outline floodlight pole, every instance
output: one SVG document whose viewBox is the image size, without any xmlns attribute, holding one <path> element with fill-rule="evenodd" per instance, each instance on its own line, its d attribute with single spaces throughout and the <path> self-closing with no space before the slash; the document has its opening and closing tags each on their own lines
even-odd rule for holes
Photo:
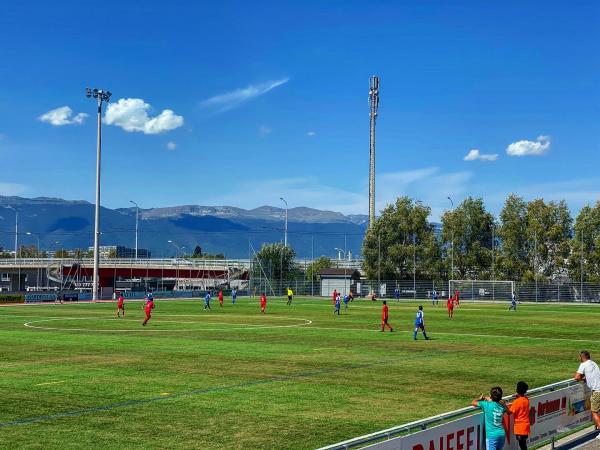
<svg viewBox="0 0 600 450">
<path fill-rule="evenodd" d="M 285 205 L 285 222 L 284 241 L 284 247 L 287 247 L 288 227 L 288 204 L 286 200 L 282 197 L 280 197 L 280 199 Z"/>
<path fill-rule="evenodd" d="M 379 96 L 379 77 L 373 75 L 370 79 L 369 99 L 370 111 L 370 150 L 369 173 L 369 226 L 372 227 L 375 221 L 375 132 L 376 120 L 378 112 Z"/>
<path fill-rule="evenodd" d="M 98 300 L 99 274 L 99 256 L 100 230 L 100 198 L 101 176 L 101 123 L 102 105 L 103 101 L 108 102 L 112 94 L 108 91 L 86 88 L 86 96 L 89 98 L 93 97 L 97 99 L 97 150 L 96 173 L 95 220 L 94 245 L 94 261 L 93 280 L 92 297 L 93 301 Z"/>
<path fill-rule="evenodd" d="M 130 199 L 130 203 L 134 204 L 136 207 L 136 216 L 135 237 L 135 258 L 137 261 L 138 257 L 138 234 L 139 214 L 139 207 L 137 203 L 131 200 Z"/>
</svg>

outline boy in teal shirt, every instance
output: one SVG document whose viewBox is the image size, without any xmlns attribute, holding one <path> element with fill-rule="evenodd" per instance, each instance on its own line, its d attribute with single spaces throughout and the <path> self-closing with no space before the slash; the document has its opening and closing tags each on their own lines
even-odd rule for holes
<svg viewBox="0 0 600 450">
<path fill-rule="evenodd" d="M 479 398 L 472 401 L 472 406 L 480 408 L 483 410 L 485 421 L 486 445 L 486 450 L 502 450 L 506 438 L 503 423 L 503 414 L 510 414 L 505 402 L 502 398 L 503 393 L 501 387 L 493 387 L 490 391 L 490 397 L 479 396 Z"/>
</svg>

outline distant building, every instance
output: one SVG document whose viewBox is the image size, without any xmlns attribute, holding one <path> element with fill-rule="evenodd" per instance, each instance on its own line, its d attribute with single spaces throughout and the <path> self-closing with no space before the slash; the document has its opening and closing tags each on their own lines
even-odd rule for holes
<svg viewBox="0 0 600 450">
<path fill-rule="evenodd" d="M 321 296 L 330 297 L 335 288 L 342 296 L 346 294 L 351 290 L 355 293 L 357 293 L 357 282 L 360 281 L 361 275 L 359 271 L 355 269 L 331 268 L 326 268 L 320 270 L 321 288 Z"/>
<path fill-rule="evenodd" d="M 136 258 L 136 252 L 134 248 L 132 248 L 121 246 L 99 246 L 99 252 L 100 258 L 108 258 L 112 257 L 121 258 Z M 142 259 L 151 257 L 151 252 L 146 249 L 138 248 L 137 253 L 137 257 Z M 95 247 L 89 247 L 89 251 L 93 252 Z"/>
</svg>

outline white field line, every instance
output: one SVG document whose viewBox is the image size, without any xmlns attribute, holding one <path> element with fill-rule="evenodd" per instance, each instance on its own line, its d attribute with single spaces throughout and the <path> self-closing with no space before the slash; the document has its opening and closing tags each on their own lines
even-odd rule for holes
<svg viewBox="0 0 600 450">
<path fill-rule="evenodd" d="M 59 381 L 47 382 L 36 384 L 33 386 L 38 386 L 51 385 L 65 383 L 66 381 L 62 380 L 64 381 Z"/>
<path fill-rule="evenodd" d="M 101 329 L 79 328 L 42 327 L 31 324 L 37 323 L 64 320 L 119 320 L 115 318 L 109 318 L 104 317 L 100 318 L 76 317 L 74 318 L 60 318 L 36 320 L 24 323 L 24 326 L 29 328 L 56 331 L 68 331 L 107 332 L 179 332 L 202 331 L 220 331 L 224 329 L 223 327 L 219 328 L 176 329 L 156 329 L 149 327 L 145 328 L 127 329 Z M 299 327 L 313 324 L 311 320 L 300 318 L 290 318 L 290 320 L 298 320 L 303 321 L 303 323 L 287 325 L 248 325 L 241 327 L 235 326 L 236 324 L 226 323 L 228 330 L 269 329 Z M 180 322 L 188 324 L 201 324 L 201 322 Z M 174 321 L 165 321 L 164 323 L 181 323 Z M 139 320 L 130 319 L 127 321 L 139 322 Z M 154 324 L 160 325 L 161 323 L 158 319 Z M 214 325 L 210 321 L 207 325 Z"/>
</svg>

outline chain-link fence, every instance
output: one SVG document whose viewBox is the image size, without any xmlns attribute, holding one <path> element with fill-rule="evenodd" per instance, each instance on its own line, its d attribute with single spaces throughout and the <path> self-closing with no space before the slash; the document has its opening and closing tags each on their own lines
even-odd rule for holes
<svg viewBox="0 0 600 450">
<path fill-rule="evenodd" d="M 284 296 L 288 287 L 292 289 L 295 295 L 322 297 L 329 297 L 335 288 L 342 296 L 351 291 L 355 298 L 366 298 L 373 294 L 378 298 L 406 300 L 431 300 L 434 289 L 440 301 L 458 292 L 461 301 L 510 301 L 513 291 L 518 301 L 529 302 L 571 302 L 600 303 L 600 283 L 548 282 L 526 282 L 471 280 L 415 280 L 355 280 L 345 279 L 314 281 L 302 279 L 292 280 L 277 280 L 265 278 L 259 278 L 248 281 L 251 295 L 264 292 L 268 295 Z"/>
</svg>

